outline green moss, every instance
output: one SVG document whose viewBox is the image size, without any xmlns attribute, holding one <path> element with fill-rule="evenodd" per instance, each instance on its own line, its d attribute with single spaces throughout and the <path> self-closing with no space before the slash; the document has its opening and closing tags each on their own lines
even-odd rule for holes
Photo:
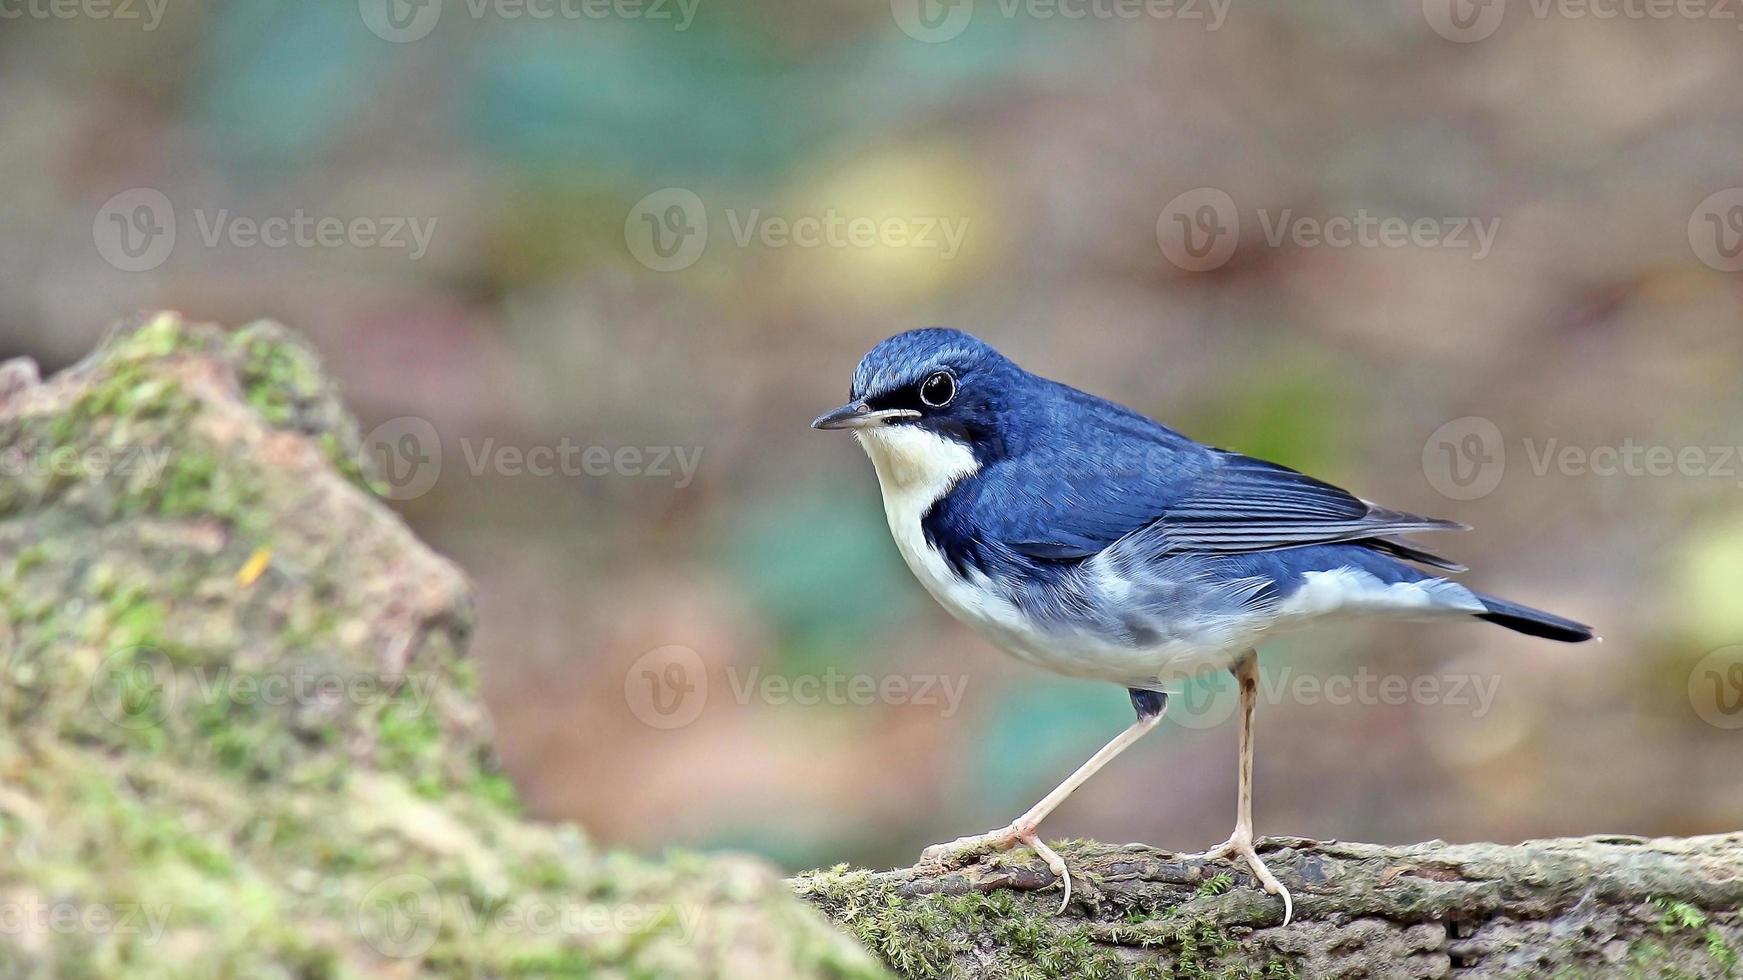
<svg viewBox="0 0 1743 980">
<path fill-rule="evenodd" d="M 15 557 L 11 571 L 11 575 L 15 578 L 28 574 L 31 570 L 44 564 L 47 559 L 47 549 L 41 545 L 23 548 Z"/>
<path fill-rule="evenodd" d="M 1687 902 L 1655 897 L 1649 903 L 1662 913 L 1655 929 L 1663 936 L 1694 933 L 1708 956 L 1725 976 L 1735 975 L 1740 962 L 1740 954 L 1728 941 L 1725 934 L 1706 911 Z M 1662 946 L 1644 941 L 1636 944 L 1636 952 L 1643 958 L 1666 959 L 1669 955 Z M 1739 910 L 1738 917 L 1743 919 L 1743 910 Z"/>
<path fill-rule="evenodd" d="M 410 699 L 389 698 L 381 707 L 376 716 L 374 728 L 376 732 L 383 765 L 406 775 L 421 794 L 433 798 L 439 796 L 445 788 L 441 772 L 441 754 L 443 747 L 439 722 L 434 712 Z"/>
<path fill-rule="evenodd" d="M 275 427 L 296 429 L 312 435 L 326 458 L 346 478 L 361 488 L 374 490 L 361 462 L 360 443 L 351 420 L 337 409 L 337 393 L 321 367 L 317 354 L 305 343 L 276 324 L 260 323 L 245 327 L 230 336 L 226 345 L 236 362 L 245 400 L 262 418 Z"/>
<path fill-rule="evenodd" d="M 237 358 L 245 400 L 271 424 L 281 427 L 291 426 L 296 420 L 300 409 L 321 400 L 326 393 L 326 381 L 315 356 L 306 346 L 294 342 L 280 331 L 250 326 L 231 335 L 227 346 Z"/>
<path fill-rule="evenodd" d="M 518 814 L 521 810 L 520 801 L 511 781 L 503 773 L 487 771 L 479 774 L 472 782 L 471 794 L 475 797 L 506 812 Z"/>
<path fill-rule="evenodd" d="M 1708 920 L 1706 913 L 1697 907 L 1685 902 L 1659 898 L 1651 899 L 1651 904 L 1663 913 L 1657 928 L 1661 933 L 1671 933 L 1686 929 L 1700 929 L 1706 927 Z"/>
<path fill-rule="evenodd" d="M 839 866 L 800 877 L 799 891 L 900 975 L 914 978 L 964 975 L 971 963 L 974 975 L 1002 978 L 1087 978 L 1118 977 L 1235 978 L 1281 980 L 1294 974 L 1279 960 L 1256 970 L 1247 966 L 1239 944 L 1218 921 L 1204 914 L 1178 914 L 1186 903 L 1165 908 L 1116 910 L 1122 925 L 1093 926 L 1055 915 L 1056 902 L 1043 894 L 1019 896 L 1007 889 L 950 896 L 938 894 L 903 896 L 888 887 L 879 887 L 870 872 Z M 1231 882 L 1214 879 L 1199 888 L 1194 898 L 1220 895 Z M 1134 958 L 1128 951 L 1134 947 L 1152 951 L 1151 958 Z"/>
<path fill-rule="evenodd" d="M 254 326 L 234 336 L 160 316 L 114 338 L 64 383 L 64 408 L 46 416 L 0 418 L 0 440 L 57 458 L 143 446 L 165 453 L 162 471 L 144 475 L 67 466 L 0 482 L 0 512 L 18 549 L 0 569 L 0 767 L 7 794 L 0 812 L 0 894 L 45 895 L 84 910 L 146 904 L 164 909 L 162 932 L 77 930 L 6 944 L 5 975 L 69 977 L 281 976 L 308 980 L 419 975 L 688 977 L 716 975 L 729 947 L 806 977 L 880 977 L 874 963 L 803 908 L 765 871 L 750 877 L 711 858 L 657 863 L 599 856 L 574 831 L 520 822 L 513 788 L 494 765 L 471 666 L 463 658 L 467 610 L 462 579 L 373 501 L 341 484 L 235 451 L 236 446 L 303 437 L 352 475 L 356 432 L 308 348 L 276 326 Z M 399 897 L 382 888 L 408 875 L 428 885 L 440 918 L 426 948 L 399 953 L 366 928 L 364 910 Z M 594 913 L 625 904 L 657 910 L 621 929 L 532 932 L 475 913 L 577 907 Z M 279 696 L 262 684 L 326 677 L 347 685 L 337 697 Z M 384 676 L 383 654 L 410 629 L 418 677 Z M 407 625 L 400 586 L 431 605 L 430 619 Z M 712 931 L 685 933 L 684 909 L 720 915 Z M 263 550 L 272 560 L 267 575 L 238 575 Z M 256 415 L 278 432 L 237 432 Z"/>
</svg>

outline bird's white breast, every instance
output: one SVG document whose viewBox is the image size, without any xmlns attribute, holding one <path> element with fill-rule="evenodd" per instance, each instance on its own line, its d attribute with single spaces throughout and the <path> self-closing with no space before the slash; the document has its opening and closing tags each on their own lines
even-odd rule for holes
<svg viewBox="0 0 1743 980">
<path fill-rule="evenodd" d="M 1104 642 L 1091 636 L 1046 630 L 1018 608 L 985 575 L 973 571 L 966 577 L 955 572 L 942 553 L 927 540 L 921 522 L 932 505 L 979 467 L 969 447 L 914 426 L 884 426 L 856 431 L 877 472 L 889 526 L 900 555 L 928 592 L 953 616 L 973 627 L 1006 652 L 1036 666 L 1069 676 L 1110 681 L 1128 686 L 1155 687 L 1159 678 L 1182 677 L 1227 666 L 1232 660 L 1225 647 L 1175 640 L 1144 649 Z"/>
<path fill-rule="evenodd" d="M 954 486 L 979 468 L 972 452 L 966 445 L 909 424 L 862 429 L 855 432 L 875 467 L 892 536 L 907 565 L 931 595 L 953 616 L 987 633 L 994 641 L 1007 648 L 1033 630 L 1012 604 L 995 593 L 985 581 L 974 581 L 956 574 L 941 552 L 927 541 L 921 522 L 930 508 Z"/>
<path fill-rule="evenodd" d="M 891 533 L 903 558 L 928 591 L 951 612 L 962 616 L 964 603 L 972 605 L 971 597 L 960 594 L 963 580 L 952 571 L 941 553 L 926 540 L 921 522 L 929 509 L 957 483 L 979 469 L 972 452 L 967 446 L 914 426 L 883 426 L 855 432 L 876 469 Z"/>
</svg>

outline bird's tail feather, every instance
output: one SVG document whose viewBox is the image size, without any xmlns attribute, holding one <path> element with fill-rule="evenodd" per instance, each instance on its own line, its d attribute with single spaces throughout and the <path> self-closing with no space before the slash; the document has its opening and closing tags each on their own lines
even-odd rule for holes
<svg viewBox="0 0 1743 980">
<path fill-rule="evenodd" d="M 1547 612 L 1482 593 L 1475 594 L 1487 611 L 1475 614 L 1477 618 L 1494 623 L 1527 635 L 1564 642 L 1582 642 L 1594 639 L 1595 633 L 1591 627 Z"/>
</svg>

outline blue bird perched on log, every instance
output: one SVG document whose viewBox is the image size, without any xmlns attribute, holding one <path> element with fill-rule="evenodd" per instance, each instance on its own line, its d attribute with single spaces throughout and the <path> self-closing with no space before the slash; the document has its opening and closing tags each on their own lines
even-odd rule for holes
<svg viewBox="0 0 1743 980">
<path fill-rule="evenodd" d="M 1243 859 L 1264 889 L 1283 898 L 1285 925 L 1293 915 L 1292 899 L 1256 853 L 1251 820 L 1252 720 L 1257 694 L 1256 643 L 1274 633 L 1332 616 L 1378 616 L 1423 619 L 1472 618 L 1552 641 L 1579 642 L 1594 638 L 1586 625 L 1470 589 L 1439 574 L 1464 569 L 1404 539 L 1414 533 L 1465 529 L 1459 524 L 1380 507 L 1290 468 L 1200 444 L 1128 408 L 1029 373 L 980 340 L 958 330 L 930 328 L 901 333 L 875 346 L 857 366 L 848 403 L 814 420 L 815 429 L 851 429 L 874 463 L 892 536 L 911 571 L 946 610 L 1019 659 L 1061 674 L 1116 683 L 1128 689 L 1138 719 L 1032 808 L 1004 828 L 928 849 L 922 861 L 937 865 L 1020 843 L 1033 847 L 1063 884 L 1062 911 L 1072 888 L 1065 862 L 1037 836 L 1038 824 L 1082 783 L 1161 721 L 1171 689 L 1198 675 L 1230 669 L 1241 691 L 1237 824 L 1229 840 L 1206 856 Z"/>
</svg>

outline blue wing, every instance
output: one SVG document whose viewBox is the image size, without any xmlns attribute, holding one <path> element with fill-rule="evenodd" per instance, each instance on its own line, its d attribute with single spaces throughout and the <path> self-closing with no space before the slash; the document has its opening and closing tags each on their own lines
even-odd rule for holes
<svg viewBox="0 0 1743 980">
<path fill-rule="evenodd" d="M 999 541 L 1008 551 L 1037 560 L 1068 561 L 1088 557 L 1129 536 L 1143 533 L 1163 553 L 1236 554 L 1335 542 L 1358 542 L 1394 556 L 1451 569 L 1459 567 L 1393 537 L 1417 532 L 1462 529 L 1463 525 L 1382 508 L 1285 466 L 1202 445 L 1135 413 L 1072 389 L 1063 389 L 1070 408 L 1047 414 L 1072 421 L 1070 431 L 1054 431 L 966 479 L 928 518 L 927 529 L 951 553 L 953 543 Z"/>
</svg>

